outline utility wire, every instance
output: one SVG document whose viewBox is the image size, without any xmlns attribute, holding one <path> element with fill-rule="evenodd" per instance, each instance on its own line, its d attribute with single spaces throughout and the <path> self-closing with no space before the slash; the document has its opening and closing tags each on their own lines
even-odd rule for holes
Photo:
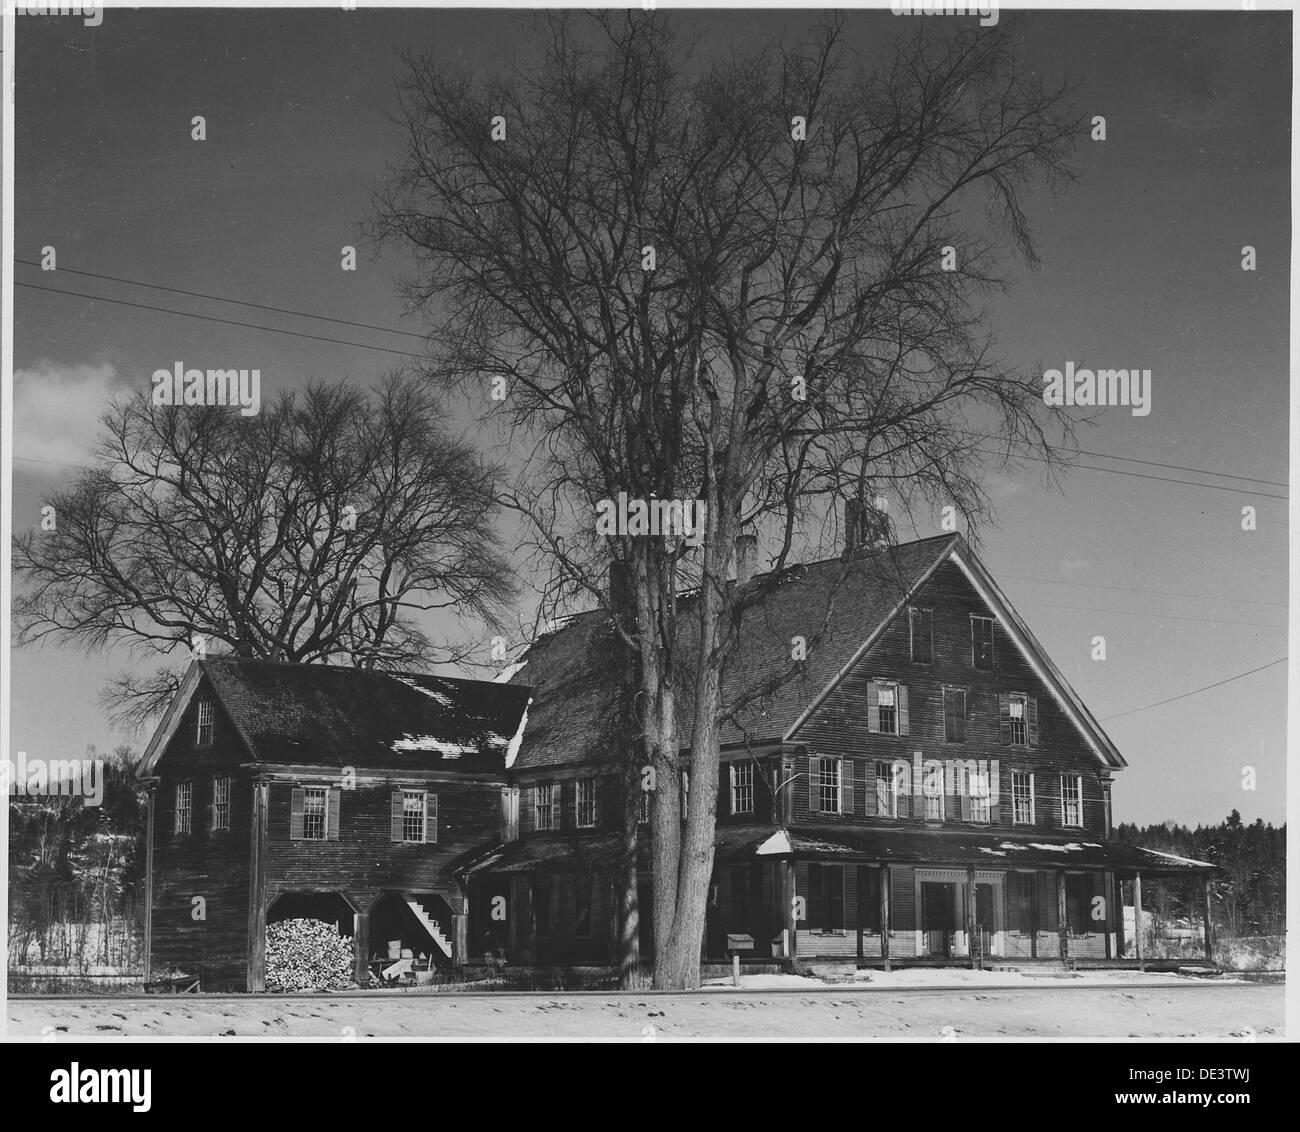
<svg viewBox="0 0 1300 1132">
<path fill-rule="evenodd" d="M 1184 699 L 1233 682 L 1283 663 L 1289 658 L 1285 656 L 1266 664 L 1191 691 L 1108 717 L 1104 718 L 1099 722 L 1108 722 Z"/>
<path fill-rule="evenodd" d="M 370 350 L 419 359 L 424 355 L 386 347 L 362 344 L 350 341 L 212 316 L 175 310 L 121 299 L 85 294 L 15 280 L 14 286 L 97 301 L 109 303 L 239 327 L 254 329 L 362 349 Z"/>
<path fill-rule="evenodd" d="M 194 291 L 104 274 L 69 268 L 57 268 L 58 272 L 127 284 L 181 295 L 237 305 L 310 319 L 319 320 L 365 329 L 423 339 L 424 335 L 418 333 L 311 313 Z M 42 267 L 38 262 L 15 258 L 15 263 L 36 267 Z"/>
<path fill-rule="evenodd" d="M 1287 609 L 1289 603 L 1265 601 L 1257 599 L 1243 599 L 1204 594 L 1200 594 L 1108 585 L 1010 574 L 1000 571 L 995 571 L 998 577 L 1024 581 L 1066 586 L 1183 598 L 1274 606 Z"/>
</svg>

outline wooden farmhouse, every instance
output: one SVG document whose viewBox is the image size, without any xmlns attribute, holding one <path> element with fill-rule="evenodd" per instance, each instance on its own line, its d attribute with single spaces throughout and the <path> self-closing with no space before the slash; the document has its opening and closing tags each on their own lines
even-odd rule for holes
<svg viewBox="0 0 1300 1132">
<path fill-rule="evenodd" d="M 1007 962 L 1140 963 L 1142 877 L 1199 877 L 1207 883 L 1213 866 L 1118 843 L 1112 833 L 1112 784 L 1127 763 L 961 537 L 951 535 L 870 549 L 768 575 L 751 576 L 753 540 L 741 540 L 737 583 L 753 600 L 726 675 L 714 863 L 702 957 L 779 963 L 844 961 L 865 965 Z M 505 683 L 227 659 L 196 661 L 149 747 L 148 964 L 202 974 L 204 985 L 263 989 L 266 923 L 299 915 L 332 920 L 355 939 L 358 982 L 391 940 L 446 966 L 492 962 L 531 967 L 601 967 L 616 963 L 615 861 L 624 805 L 616 776 L 616 644 L 607 612 L 577 614 L 533 644 Z M 642 832 L 640 895 L 642 956 L 654 951 L 647 841 L 659 783 L 637 800 Z M 1126 953 L 1123 905 L 1136 905 L 1139 925 Z M 679 796 L 691 805 L 690 761 L 683 751 Z M 678 727 L 689 735 L 689 704 Z"/>
</svg>

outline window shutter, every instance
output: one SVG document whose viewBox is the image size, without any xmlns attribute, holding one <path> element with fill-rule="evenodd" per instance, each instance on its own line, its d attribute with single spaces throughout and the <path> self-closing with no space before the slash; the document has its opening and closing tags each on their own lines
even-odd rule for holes
<svg viewBox="0 0 1300 1132">
<path fill-rule="evenodd" d="M 820 811 L 820 791 L 821 759 L 817 756 L 808 756 L 808 769 L 809 811 Z"/>
<path fill-rule="evenodd" d="M 1028 745 L 1035 748 L 1039 746 L 1038 716 L 1037 701 L 1036 696 L 1026 696 L 1027 733 Z"/>
<path fill-rule="evenodd" d="M 1000 802 L 1001 790 L 998 764 L 998 760 L 989 760 L 988 778 L 989 782 L 989 808 L 990 824 L 1000 824 Z"/>
<path fill-rule="evenodd" d="M 429 792 L 426 796 L 425 817 L 425 841 L 429 843 L 438 843 L 438 795 Z"/>
<path fill-rule="evenodd" d="M 1010 696 L 1008 692 L 999 693 L 999 716 L 1001 745 L 1009 745 L 1011 741 Z"/>
<path fill-rule="evenodd" d="M 844 907 L 844 891 L 845 879 L 843 866 L 826 866 L 825 873 L 828 881 L 827 904 L 827 928 L 833 930 L 845 930 Z"/>
<path fill-rule="evenodd" d="M 808 866 L 808 882 L 809 888 L 807 902 L 807 927 L 815 930 L 825 927 L 823 866 L 811 862 Z"/>
<path fill-rule="evenodd" d="M 898 730 L 898 734 L 904 736 L 909 735 L 909 708 L 908 689 L 906 685 L 898 684 L 896 691 Z"/>
<path fill-rule="evenodd" d="M 848 816 L 854 816 L 854 791 L 855 759 L 840 759 L 840 763 L 841 797 L 841 813 Z"/>
<path fill-rule="evenodd" d="M 972 782 L 972 776 L 968 767 L 964 765 L 956 771 L 955 777 L 957 781 L 959 809 L 960 818 L 964 822 L 972 821 L 972 800 L 971 796 Z"/>
<path fill-rule="evenodd" d="M 881 788 L 878 784 L 881 776 L 882 764 L 877 763 L 873 760 L 867 760 L 864 766 L 863 812 L 866 817 L 876 816 L 879 811 L 877 803 L 877 791 Z"/>
<path fill-rule="evenodd" d="M 305 794 L 302 787 L 294 787 L 291 794 L 291 819 L 290 838 L 294 840 L 302 839 L 304 834 L 304 804 Z"/>
<path fill-rule="evenodd" d="M 961 813 L 960 783 L 961 777 L 960 768 L 945 762 L 943 774 L 943 791 L 945 795 L 943 809 L 943 820 L 948 821 L 956 821 Z"/>
<path fill-rule="evenodd" d="M 330 788 L 328 792 L 327 840 L 336 841 L 340 839 L 339 835 L 341 790 L 337 788 Z"/>
<path fill-rule="evenodd" d="M 216 810 L 217 788 L 217 779 L 213 777 L 210 781 L 209 816 L 209 829 L 214 831 L 217 827 L 217 814 Z"/>
<path fill-rule="evenodd" d="M 894 764 L 890 769 L 891 773 L 896 773 L 898 777 L 898 817 L 903 818 L 910 818 L 912 814 L 912 768 L 905 763 L 900 761 Z"/>
<path fill-rule="evenodd" d="M 879 698 L 878 684 L 874 679 L 868 682 L 867 691 L 868 721 L 868 728 L 870 733 L 878 733 L 880 729 Z"/>
<path fill-rule="evenodd" d="M 399 843 L 403 841 L 403 792 L 399 790 L 394 790 L 391 795 L 390 808 L 390 841 Z"/>
</svg>

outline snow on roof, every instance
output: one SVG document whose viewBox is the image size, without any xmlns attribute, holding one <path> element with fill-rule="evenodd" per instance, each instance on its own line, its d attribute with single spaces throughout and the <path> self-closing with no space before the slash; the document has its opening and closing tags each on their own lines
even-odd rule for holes
<svg viewBox="0 0 1300 1132">
<path fill-rule="evenodd" d="M 527 665 L 526 657 L 518 660 L 510 664 L 493 678 L 492 683 L 507 683 L 521 670 Z"/>
<path fill-rule="evenodd" d="M 1168 860 L 1184 864 L 1196 866 L 1213 867 L 1211 863 L 1159 851 L 1143 848 L 1142 852 Z"/>
<path fill-rule="evenodd" d="M 528 718 L 528 710 L 533 702 L 531 696 L 521 715 L 518 727 L 515 734 L 511 739 L 506 750 L 505 765 L 507 769 L 512 768 L 520 751 Z"/>
<path fill-rule="evenodd" d="M 759 846 L 755 851 L 755 855 L 771 855 L 788 854 L 793 851 L 787 830 L 780 829 Z"/>
<path fill-rule="evenodd" d="M 394 741 L 392 747 L 394 752 L 428 751 L 437 753 L 445 758 L 452 759 L 458 758 L 462 755 L 476 753 L 478 749 L 477 744 L 447 742 L 434 736 L 413 736 L 408 733 L 401 738 Z"/>
<path fill-rule="evenodd" d="M 392 678 L 432 699 L 441 707 L 450 708 L 453 702 L 451 698 L 443 692 L 427 687 L 405 675 L 392 673 Z"/>
</svg>

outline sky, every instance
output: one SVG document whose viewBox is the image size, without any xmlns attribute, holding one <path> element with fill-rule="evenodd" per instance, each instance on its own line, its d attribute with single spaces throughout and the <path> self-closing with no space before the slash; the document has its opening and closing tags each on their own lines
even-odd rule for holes
<svg viewBox="0 0 1300 1132">
<path fill-rule="evenodd" d="M 1152 369 L 1152 412 L 1142 418 L 1111 407 L 1079 439 L 1091 456 L 1053 491 L 1034 469 L 988 479 L 999 522 L 984 532 L 978 550 L 1007 595 L 1131 763 L 1115 787 L 1116 821 L 1215 823 L 1235 807 L 1245 819 L 1284 820 L 1286 665 L 1234 678 L 1286 656 L 1286 618 L 1291 25 L 1288 13 L 1120 13 L 1040 11 L 1025 14 L 1018 33 L 1025 62 L 1049 81 L 1070 80 L 1080 112 L 1106 117 L 1106 141 L 1082 140 L 1075 157 L 1081 181 L 1059 198 L 1035 191 L 1027 202 L 1043 262 L 992 304 L 990 319 L 1003 358 L 1028 371 L 1067 363 Z M 18 260 L 37 261 L 53 245 L 62 274 L 19 264 L 17 282 L 76 292 L 74 297 L 18 286 L 15 297 L 15 531 L 37 523 L 42 497 L 64 484 L 92 444 L 108 398 L 147 386 L 153 370 L 175 364 L 261 369 L 264 395 L 317 378 L 375 381 L 420 347 L 421 322 L 406 315 L 395 283 L 411 266 L 395 248 L 376 254 L 361 234 L 387 165 L 399 155 L 393 92 L 405 48 L 484 73 L 533 45 L 513 14 L 501 11 L 107 11 L 96 29 L 71 16 L 17 20 L 15 248 Z M 12 749 L 55 759 L 148 738 L 113 730 L 97 700 L 103 681 L 139 660 L 122 646 L 96 655 L 49 645 L 12 656 Z M 743 48 L 808 31 L 817 15 L 782 11 L 660 13 L 690 25 L 709 49 Z M 68 268 L 401 330 L 407 336 L 242 308 L 68 272 Z M 849 42 L 869 56 L 911 19 L 882 12 L 849 16 Z M 96 300 L 95 295 L 346 340 L 347 346 Z M 358 248 L 358 271 L 339 270 L 344 245 Z M 207 140 L 191 140 L 192 116 L 205 116 Z M 1257 270 L 1242 271 L 1243 246 L 1256 248 Z M 1241 529 L 1245 506 L 1257 508 L 1256 529 Z M 1096 635 L 1106 637 L 1106 660 L 1092 659 Z M 1255 767 L 1255 791 L 1243 789 L 1243 767 Z"/>
</svg>

